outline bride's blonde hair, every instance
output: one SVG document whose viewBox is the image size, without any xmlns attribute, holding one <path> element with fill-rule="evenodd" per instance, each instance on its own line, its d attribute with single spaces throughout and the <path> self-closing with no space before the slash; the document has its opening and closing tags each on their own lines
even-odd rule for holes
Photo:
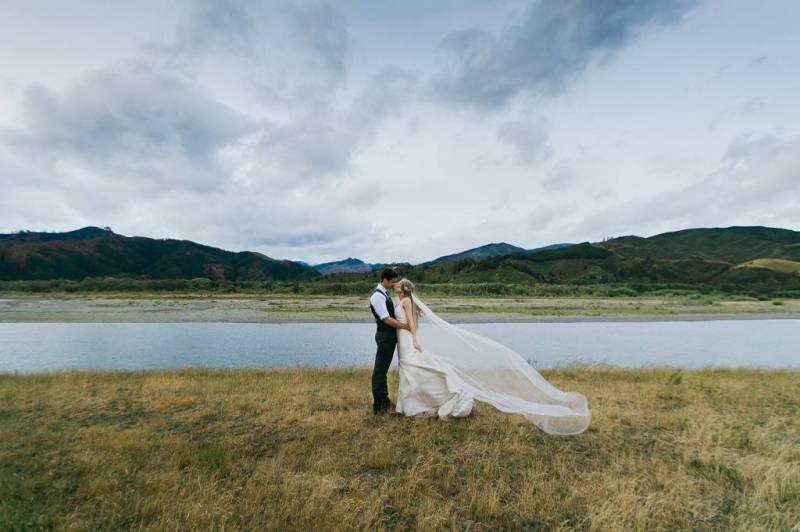
<svg viewBox="0 0 800 532">
<path fill-rule="evenodd" d="M 408 278 L 403 278 L 396 282 L 396 285 L 404 296 L 410 297 L 412 302 L 412 308 L 414 316 L 416 322 L 422 314 L 421 310 L 419 308 L 416 303 L 414 298 L 411 297 L 415 289 L 414 285 Z"/>
</svg>

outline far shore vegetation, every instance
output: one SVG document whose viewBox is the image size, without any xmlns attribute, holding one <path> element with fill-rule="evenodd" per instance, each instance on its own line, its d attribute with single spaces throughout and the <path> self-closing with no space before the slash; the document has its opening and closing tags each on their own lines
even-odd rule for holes
<svg viewBox="0 0 800 532">
<path fill-rule="evenodd" d="M 374 281 L 341 282 L 324 279 L 303 282 L 182 280 L 178 279 L 150 280 L 108 277 L 79 280 L 33 281 L 0 281 L 0 321 L 220 321 L 243 322 L 336 321 L 367 321 L 371 319 L 364 306 L 364 299 L 374 287 Z M 792 291 L 760 292 L 744 289 L 687 285 L 599 284 L 573 285 L 481 283 L 473 284 L 418 283 L 418 292 L 429 305 L 448 319 L 464 322 L 518 321 L 559 319 L 632 318 L 654 319 L 692 317 L 800 317 L 800 297 Z"/>
<path fill-rule="evenodd" d="M 172 293 L 176 294 L 253 295 L 309 295 L 354 296 L 369 293 L 377 282 L 362 275 L 339 275 L 302 281 L 232 281 L 203 278 L 187 279 L 145 279 L 129 277 L 97 277 L 78 280 L 65 279 L 0 281 L 0 293 L 37 294 L 97 294 L 112 293 L 147 294 Z M 637 282 L 561 284 L 530 282 L 452 282 L 416 282 L 419 290 L 429 296 L 510 297 L 668 297 L 701 298 L 715 297 L 763 300 L 778 298 L 800 299 L 800 289 L 764 284 L 727 284 L 641 283 Z"/>
</svg>

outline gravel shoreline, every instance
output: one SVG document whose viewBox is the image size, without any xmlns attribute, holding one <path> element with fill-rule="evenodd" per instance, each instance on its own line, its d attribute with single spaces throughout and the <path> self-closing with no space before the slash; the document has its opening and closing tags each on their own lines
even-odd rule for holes
<svg viewBox="0 0 800 532">
<path fill-rule="evenodd" d="M 335 300 L 169 299 L 104 299 L 84 298 L 62 299 L 14 298 L 0 298 L 0 323 L 41 322 L 96 322 L 159 323 L 212 322 L 280 324 L 287 323 L 372 323 L 372 319 L 357 299 Z M 795 319 L 800 318 L 800 308 L 793 304 L 788 307 L 734 308 L 735 312 L 726 312 L 719 309 L 691 308 L 679 305 L 674 308 L 653 306 L 640 308 L 591 307 L 581 300 L 562 300 L 543 308 L 541 300 L 532 302 L 529 306 L 492 303 L 494 310 L 486 311 L 486 301 L 477 301 L 472 311 L 469 300 L 440 300 L 441 310 L 436 310 L 443 318 L 453 323 L 518 323 L 629 322 Z"/>
</svg>

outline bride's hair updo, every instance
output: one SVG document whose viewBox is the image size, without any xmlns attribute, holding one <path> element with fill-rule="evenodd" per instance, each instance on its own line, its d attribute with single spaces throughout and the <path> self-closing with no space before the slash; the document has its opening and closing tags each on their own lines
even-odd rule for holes
<svg viewBox="0 0 800 532">
<path fill-rule="evenodd" d="M 397 281 L 396 285 L 402 293 L 406 296 L 411 296 L 414 290 L 414 285 L 408 278 L 403 278 Z"/>
<path fill-rule="evenodd" d="M 415 289 L 414 284 L 410 280 L 406 278 L 402 278 L 397 282 L 395 286 L 399 289 L 402 295 L 407 297 L 411 297 Z M 419 320 L 417 319 L 423 314 L 412 297 L 412 307 L 414 314 L 415 320 Z"/>
</svg>

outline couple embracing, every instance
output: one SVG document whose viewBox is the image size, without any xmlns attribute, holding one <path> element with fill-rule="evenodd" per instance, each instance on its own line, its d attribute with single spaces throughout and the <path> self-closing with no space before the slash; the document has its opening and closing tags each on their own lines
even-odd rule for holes
<svg viewBox="0 0 800 532">
<path fill-rule="evenodd" d="M 449 418 L 466 417 L 472 413 L 475 401 L 487 403 L 502 412 L 520 414 L 547 433 L 558 435 L 569 435 L 581 433 L 590 425 L 591 417 L 585 396 L 577 392 L 563 392 L 549 383 L 521 356 L 501 343 L 452 325 L 438 316 L 419 299 L 411 281 L 399 278 L 397 271 L 391 268 L 381 270 L 381 281 L 370 296 L 369 305 L 377 326 L 375 337 L 377 348 L 372 379 L 373 409 L 375 413 L 394 413 L 408 416 Z M 396 348 L 398 355 L 398 386 L 395 405 L 389 400 L 387 375 Z"/>
</svg>

